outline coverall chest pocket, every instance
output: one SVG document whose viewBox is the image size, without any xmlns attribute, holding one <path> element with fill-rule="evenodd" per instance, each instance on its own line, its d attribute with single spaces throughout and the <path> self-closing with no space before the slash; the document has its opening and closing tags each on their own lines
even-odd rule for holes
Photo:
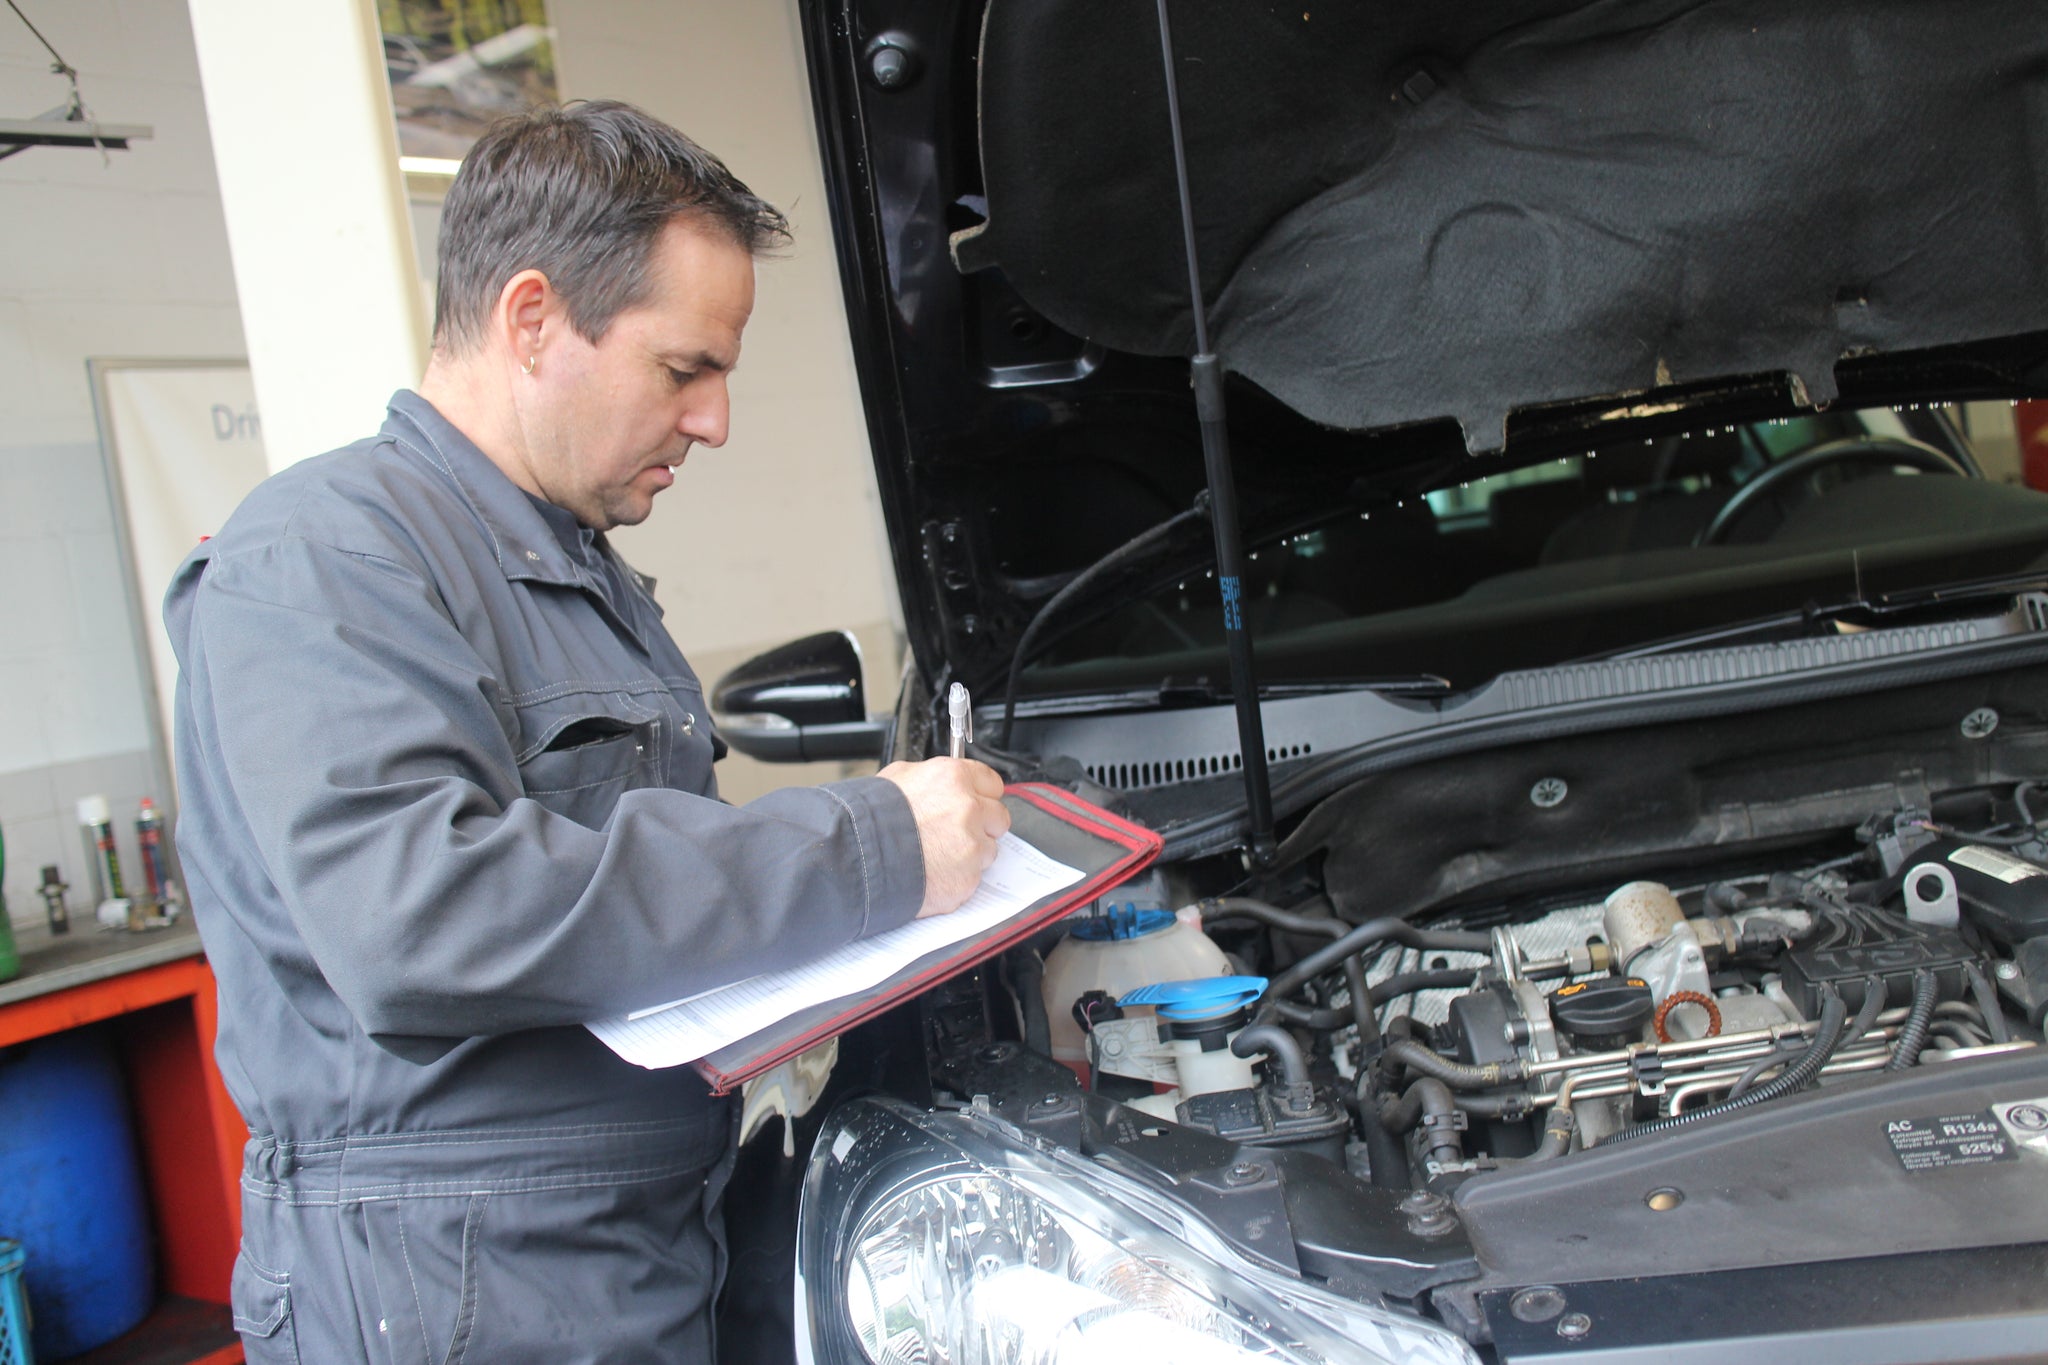
<svg viewBox="0 0 2048 1365">
<path fill-rule="evenodd" d="M 525 795 L 552 811 L 592 828 L 603 827 L 621 795 L 636 788 L 665 785 L 667 737 L 662 709 L 624 693 L 574 692 L 533 701 L 518 708 L 521 739 L 518 760 Z"/>
</svg>

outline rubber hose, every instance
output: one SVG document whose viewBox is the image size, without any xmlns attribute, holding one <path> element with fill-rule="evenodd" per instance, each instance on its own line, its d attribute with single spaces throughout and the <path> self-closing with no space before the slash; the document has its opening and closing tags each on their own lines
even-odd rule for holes
<svg viewBox="0 0 2048 1365">
<path fill-rule="evenodd" d="M 1033 1051 L 1042 1056 L 1051 1054 L 1050 1029 L 1042 991 L 1044 964 L 1036 952 L 1027 949 L 1011 958 L 1014 982 L 1024 1021 L 1025 1044 Z"/>
<path fill-rule="evenodd" d="M 1965 1026 L 1956 1021 L 1936 1019 L 1929 1029 L 1929 1042 L 1931 1046 L 1938 1039 L 1957 1048 L 1974 1048 L 1988 1045 L 1988 1038 L 1976 1030 Z"/>
<path fill-rule="evenodd" d="M 1486 1089 L 1523 1079 L 1526 1073 L 1523 1063 L 1516 1061 L 1471 1065 L 1455 1062 L 1412 1038 L 1395 1038 L 1387 1042 L 1382 1059 L 1400 1063 L 1423 1075 L 1433 1077 L 1456 1089 Z"/>
<path fill-rule="evenodd" d="M 1331 915 L 1312 914 L 1287 910 L 1267 902 L 1247 897 L 1220 897 L 1197 902 L 1197 908 L 1205 924 L 1233 918 L 1249 919 L 1292 933 L 1335 939 L 1341 938 L 1351 927 L 1348 923 Z"/>
<path fill-rule="evenodd" d="M 1362 1093 L 1359 1108 L 1359 1124 L 1370 1164 L 1369 1181 L 1376 1187 L 1407 1189 L 1411 1182 L 1410 1167 L 1404 1144 L 1391 1135 L 1381 1121 L 1377 1109 Z"/>
<path fill-rule="evenodd" d="M 1351 1011 L 1332 1008 L 1318 1009 L 1283 1001 L 1268 1001 L 1261 1008 L 1261 1012 L 1289 1025 L 1319 1032 L 1334 1031 L 1352 1022 Z"/>
<path fill-rule="evenodd" d="M 1450 1088 L 1440 1080 L 1426 1076 L 1414 1083 L 1400 1100 L 1394 1101 L 1382 1110 L 1382 1121 L 1391 1132 L 1405 1131 L 1421 1119 L 1453 1119 L 1458 1109 Z M 1463 1161 L 1464 1153 L 1454 1125 L 1444 1124 L 1433 1127 L 1428 1154 L 1431 1159 L 1446 1165 Z M 1408 1109 L 1412 1099 L 1415 1112 L 1405 1124 L 1392 1121 L 1391 1111 Z"/>
<path fill-rule="evenodd" d="M 1765 1071 L 1784 1065 L 1798 1056 L 1795 1051 L 1775 1051 L 1757 1059 L 1744 1071 L 1729 1091 L 1727 1098 L 1733 1099 L 1745 1094 Z"/>
<path fill-rule="evenodd" d="M 1179 528 L 1208 520 L 1208 497 L 1205 492 L 1193 507 L 1177 513 L 1125 542 L 1077 572 L 1033 614 L 1011 656 L 1005 688 L 1000 746 L 1007 750 L 1012 743 L 1017 698 L 1022 667 L 1036 657 L 1035 647 L 1046 625 L 1070 602 L 1080 596 L 1088 586 L 1112 570 L 1141 557 L 1169 541 Z"/>
<path fill-rule="evenodd" d="M 1993 1044 L 2003 1044 L 2011 1041 L 2010 1031 L 1990 980 L 1978 964 L 1973 962 L 1966 966 L 1966 975 L 1985 1027 Z"/>
<path fill-rule="evenodd" d="M 2032 811 L 2028 797 L 2030 792 L 2037 790 L 2042 784 L 2032 781 L 2022 781 L 2016 785 L 2013 795 L 2013 801 L 2021 816 L 2022 823 L 2030 829 L 2038 829 L 2038 822 Z"/>
<path fill-rule="evenodd" d="M 1338 939 L 1348 932 L 1350 926 L 1332 915 L 1291 911 L 1251 897 L 1219 897 L 1198 902 L 1197 908 L 1205 925 L 1230 918 L 1246 918 L 1289 933 Z M 1377 1040 L 1378 1029 L 1365 988 L 1363 965 L 1355 955 L 1344 962 L 1352 1007 L 1348 1017 L 1338 1012 L 1289 1013 L 1289 1022 L 1325 1031 L 1339 1028 L 1348 1022 L 1357 1026 L 1360 1041 L 1369 1044 Z M 1308 903 L 1329 905 L 1325 898 L 1317 897 Z"/>
<path fill-rule="evenodd" d="M 1411 1128 L 1423 1112 L 1422 1089 L 1425 1085 L 1443 1088 L 1455 1107 L 1477 1117 L 1496 1118 L 1526 1112 L 1528 1101 L 1520 1095 L 1454 1095 L 1443 1082 L 1431 1077 L 1423 1077 L 1412 1083 L 1404 1094 L 1398 1097 L 1388 1096 L 1379 1111 L 1381 1122 L 1392 1133 L 1402 1133 Z"/>
<path fill-rule="evenodd" d="M 1416 991 L 1470 987 L 1477 976 L 1477 969 L 1439 969 L 1397 974 L 1371 986 L 1366 994 L 1369 1010 Z M 1271 1010 L 1275 1016 L 1293 1026 L 1323 1031 L 1335 1030 L 1355 1021 L 1350 1011 L 1335 1009 L 1318 1009 L 1277 1000 L 1268 1000 L 1263 1008 Z M 1368 1041 L 1377 1034 L 1376 1026 L 1372 1034 L 1362 1034 Z"/>
<path fill-rule="evenodd" d="M 1344 965 L 1348 1002 L 1351 1008 L 1352 1019 L 1358 1029 L 1358 1043 L 1369 1047 L 1379 1041 L 1379 1029 L 1362 960 L 1357 955 L 1346 959 Z"/>
<path fill-rule="evenodd" d="M 1230 1050 L 1237 1057 L 1244 1058 L 1260 1052 L 1266 1052 L 1278 1067 L 1284 1084 L 1307 1086 L 1311 1084 L 1309 1071 L 1297 1040 L 1283 1028 L 1269 1023 L 1256 1023 L 1241 1030 L 1232 1040 Z"/>
<path fill-rule="evenodd" d="M 1381 917 L 1357 926 L 1335 941 L 1298 961 L 1269 982 L 1268 992 L 1271 997 L 1285 996 L 1307 981 L 1367 948 L 1392 939 L 1412 948 L 1481 953 L 1491 952 L 1491 937 L 1483 933 L 1423 930 L 1396 917 Z"/>
<path fill-rule="evenodd" d="M 1923 968 L 1915 971 L 1911 1008 L 1896 1038 L 1892 1056 L 1885 1067 L 1886 1071 L 1903 1071 L 1915 1065 L 1926 1042 L 1937 1000 L 1938 982 L 1932 971 Z"/>
<path fill-rule="evenodd" d="M 1847 1031 L 1847 1008 L 1838 992 L 1827 986 L 1818 1033 L 1810 1047 L 1776 1079 L 1741 1096 L 1693 1110 L 1620 1129 L 1603 1139 L 1597 1146 L 1605 1147 L 1668 1131 L 1759 1104 L 1797 1090 L 1811 1082 L 1839 1046 Z M 1876 1013 L 1870 1000 L 1865 1000 L 1872 1019 Z"/>
<path fill-rule="evenodd" d="M 1477 975 L 1477 968 L 1421 970 L 1395 974 L 1373 985 L 1369 992 L 1369 1000 L 1376 1006 L 1417 991 L 1464 988 L 1472 985 Z"/>
<path fill-rule="evenodd" d="M 1575 1129 L 1574 1097 L 1576 1088 L 1576 1078 L 1567 1078 L 1557 1095 L 1546 1121 L 1542 1137 L 1534 1150 L 1525 1157 L 1497 1159 L 1502 1166 L 1514 1166 L 1529 1162 L 1556 1160 L 1570 1151 Z"/>
<path fill-rule="evenodd" d="M 1575 1126 L 1573 1110 L 1569 1106 L 1556 1105 L 1547 1119 L 1543 1136 L 1537 1147 L 1526 1159 L 1534 1161 L 1553 1160 L 1569 1152 Z"/>
</svg>

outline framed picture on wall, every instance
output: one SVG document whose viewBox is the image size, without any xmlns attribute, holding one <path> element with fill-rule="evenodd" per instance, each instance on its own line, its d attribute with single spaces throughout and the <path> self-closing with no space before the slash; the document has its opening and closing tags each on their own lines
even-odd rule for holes
<svg viewBox="0 0 2048 1365">
<path fill-rule="evenodd" d="M 484 129 L 496 118 L 558 99 L 553 40 L 543 0 L 378 0 L 377 8 L 402 157 L 454 162 L 460 160 Z"/>
</svg>

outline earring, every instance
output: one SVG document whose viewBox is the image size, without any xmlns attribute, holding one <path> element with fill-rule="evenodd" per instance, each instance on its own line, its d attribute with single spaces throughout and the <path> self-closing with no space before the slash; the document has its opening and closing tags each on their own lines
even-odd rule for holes
<svg viewBox="0 0 2048 1365">
<path fill-rule="evenodd" d="M 537 357 L 530 355 L 523 367 L 523 373 L 529 375 L 533 374 L 535 368 Z"/>
</svg>

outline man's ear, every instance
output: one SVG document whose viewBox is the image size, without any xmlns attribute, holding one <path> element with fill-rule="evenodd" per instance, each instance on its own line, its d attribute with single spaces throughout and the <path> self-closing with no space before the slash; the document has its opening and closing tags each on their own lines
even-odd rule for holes
<svg viewBox="0 0 2048 1365">
<path fill-rule="evenodd" d="M 527 268 L 512 276 L 503 287 L 493 317 L 495 328 L 507 354 L 515 364 L 524 365 L 540 355 L 546 343 L 565 322 L 561 299 L 543 272 Z"/>
</svg>

